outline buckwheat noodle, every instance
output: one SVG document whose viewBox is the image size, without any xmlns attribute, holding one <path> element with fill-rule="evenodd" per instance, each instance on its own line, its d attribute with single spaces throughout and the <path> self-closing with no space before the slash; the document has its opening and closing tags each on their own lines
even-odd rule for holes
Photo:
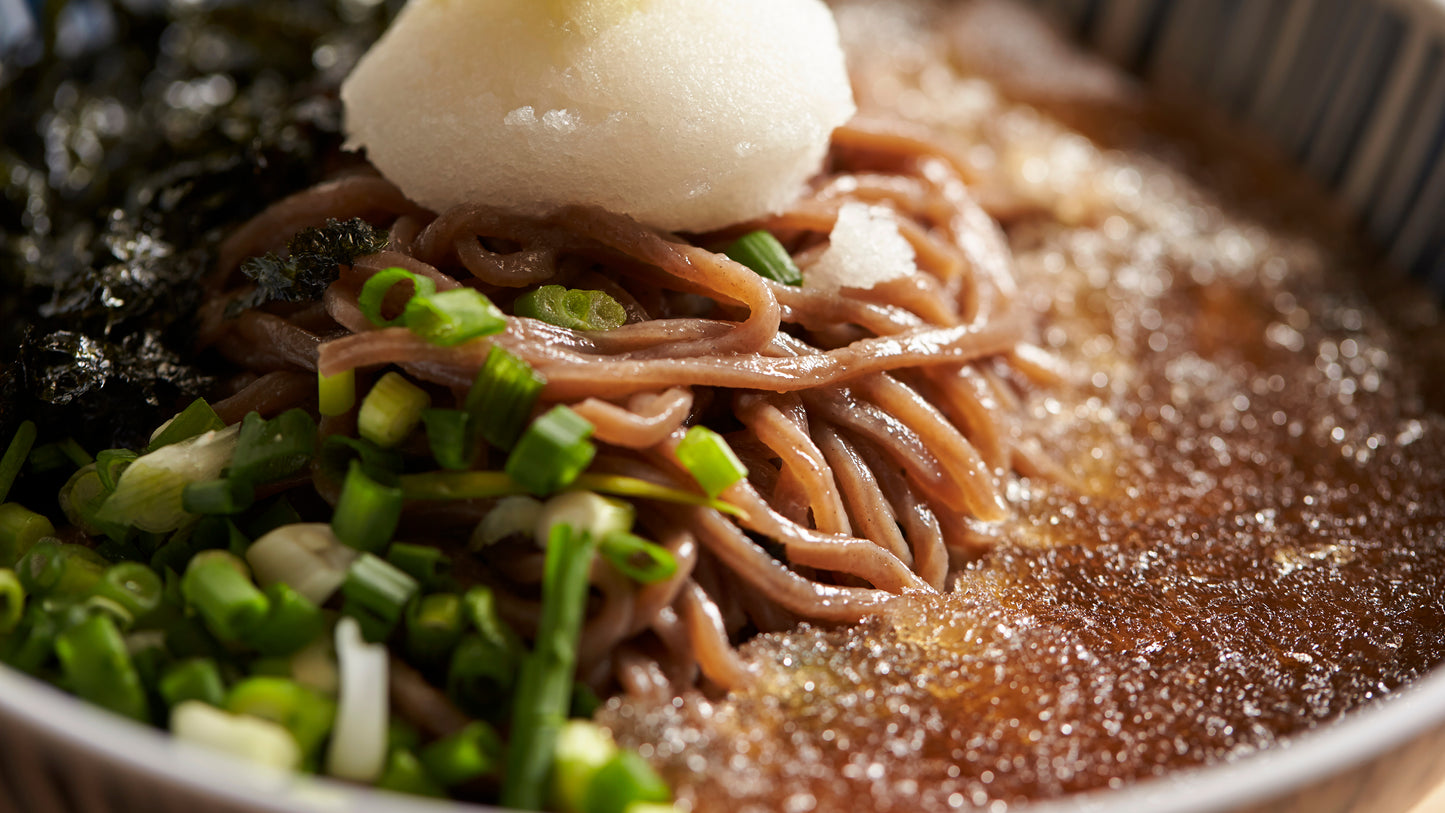
<svg viewBox="0 0 1445 813">
<path fill-rule="evenodd" d="M 1030 339 L 1033 315 L 1017 300 L 1008 248 L 996 223 L 973 202 L 958 163 L 926 140 L 874 123 L 856 123 L 837 132 L 828 167 L 791 210 L 719 233 L 684 237 L 652 231 L 624 217 L 593 209 L 570 209 L 535 218 L 474 204 L 437 214 L 418 209 L 375 173 L 343 176 L 274 204 L 226 240 L 202 323 L 202 341 L 248 371 L 234 395 L 216 407 L 230 421 L 255 408 L 270 413 L 314 399 L 314 374 L 397 366 L 433 388 L 438 403 L 463 396 L 493 343 L 517 354 L 545 377 L 544 403 L 566 403 L 595 425 L 600 452 L 593 468 L 686 489 L 692 485 L 673 453 L 687 426 L 701 422 L 722 432 L 749 468 L 750 478 L 723 495 L 749 514 L 742 522 L 711 509 L 651 503 L 638 513 L 644 532 L 676 555 L 680 570 L 663 584 L 636 585 L 599 560 L 592 569 L 593 593 L 581 654 L 582 677 L 601 691 L 667 695 L 699 683 L 725 691 L 748 679 L 734 646 L 753 633 L 784 628 L 801 621 L 852 622 L 874 612 L 895 593 L 946 589 L 950 572 L 988 544 L 977 526 L 1006 516 L 1000 483 L 1013 474 L 1050 476 L 1056 469 L 1018 421 L 1022 391 L 1055 382 Z M 499 335 L 451 348 L 433 347 L 404 328 L 376 329 L 360 313 L 357 296 L 368 276 L 394 265 L 431 278 L 440 290 L 474 286 L 505 308 L 526 288 L 546 283 L 606 291 L 626 308 L 629 323 L 612 331 L 583 333 L 513 316 Z M 852 200 L 893 209 L 923 273 L 863 290 L 828 291 L 777 284 L 709 249 L 761 227 L 777 235 L 805 271 L 822 253 L 841 206 Z M 389 247 L 343 268 L 321 303 L 272 305 L 227 316 L 227 306 L 250 289 L 236 269 L 244 258 L 278 249 L 301 228 L 357 216 L 389 230 Z M 503 614 L 525 635 L 535 630 L 543 555 L 534 548 L 503 543 L 470 555 L 465 577 L 493 585 Z M 491 504 L 480 501 L 411 508 L 403 532 L 457 547 Z M 402 672 L 407 709 L 428 707 L 415 673 Z M 351 431 L 346 418 L 328 418 L 322 432 Z M 337 487 L 316 479 L 321 497 L 334 501 Z"/>
</svg>

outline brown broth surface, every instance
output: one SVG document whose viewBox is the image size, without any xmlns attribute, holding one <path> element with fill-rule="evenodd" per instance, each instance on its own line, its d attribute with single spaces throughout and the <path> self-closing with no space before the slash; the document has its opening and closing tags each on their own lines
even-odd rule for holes
<svg viewBox="0 0 1445 813">
<path fill-rule="evenodd" d="M 1357 281 L 1387 275 L 1316 207 L 1299 207 L 1293 183 L 1249 160 L 1147 135 L 1118 136 L 1121 119 L 1142 123 L 1157 114 L 1127 82 L 1070 54 L 1005 7 L 852 2 L 839 7 L 864 113 L 902 115 L 953 144 L 976 174 L 975 193 L 1004 222 L 1022 287 L 1039 311 L 1039 344 L 1063 364 L 1068 384 L 1028 392 L 1025 411 L 1074 482 L 1016 478 L 1007 493 L 1015 518 L 976 531 L 994 543 L 945 596 L 900 598 L 884 616 L 850 629 L 805 628 L 759 637 L 743 650 L 757 676 L 754 686 L 721 699 L 692 695 L 670 704 L 614 700 L 602 720 L 661 768 L 695 810 L 974 810 L 1110 786 L 1245 754 L 1326 722 L 1419 676 L 1445 656 L 1445 428 L 1429 369 L 1443 343 L 1437 317 L 1422 295 L 1366 296 Z M 1030 73 L 977 43 L 997 40 L 1039 55 Z M 1053 85 L 1037 78 L 1053 70 L 1073 77 Z M 993 15 L 994 37 L 971 15 Z"/>
</svg>

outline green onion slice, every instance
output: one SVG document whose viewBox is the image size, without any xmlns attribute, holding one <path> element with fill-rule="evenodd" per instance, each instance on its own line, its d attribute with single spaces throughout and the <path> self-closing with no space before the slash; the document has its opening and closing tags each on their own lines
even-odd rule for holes
<svg viewBox="0 0 1445 813">
<path fill-rule="evenodd" d="M 150 718 L 147 698 L 138 673 L 118 628 L 107 614 L 97 613 L 64 631 L 56 638 L 55 649 L 68 685 L 83 699 L 138 721 L 148 722 Z"/>
<path fill-rule="evenodd" d="M 564 405 L 557 405 L 534 421 L 523 434 L 509 456 L 504 467 L 507 473 L 530 492 L 539 496 L 549 495 L 572 484 L 580 473 L 590 464 L 597 451 L 590 438 L 594 430 L 592 424 Z"/>
<path fill-rule="evenodd" d="M 17 503 L 2 503 L 0 507 L 0 567 L 13 567 L 41 539 L 55 534 L 54 526 L 47 517 L 31 511 Z"/>
<path fill-rule="evenodd" d="M 376 482 L 366 472 L 363 464 L 352 460 L 331 523 L 332 530 L 343 543 L 362 551 L 379 551 L 390 541 L 399 523 L 403 505 L 403 493 L 401 489 Z"/>
<path fill-rule="evenodd" d="M 179 662 L 167 668 L 158 683 L 158 692 L 171 708 L 191 699 L 219 707 L 225 702 L 225 683 L 216 660 L 208 657 L 196 657 Z"/>
<path fill-rule="evenodd" d="M 801 272 L 788 252 L 772 234 L 764 230 L 757 230 L 744 235 L 727 247 L 724 252 L 729 258 L 749 268 L 764 278 L 790 286 L 800 286 L 803 280 Z"/>
<path fill-rule="evenodd" d="M 188 603 L 198 611 L 209 629 L 224 642 L 238 641 L 255 629 L 270 612 L 270 602 L 251 580 L 249 572 L 243 561 L 226 551 L 203 551 L 192 559 L 181 582 L 182 593 Z"/>
<path fill-rule="evenodd" d="M 625 309 L 614 298 L 602 291 L 565 288 L 559 285 L 545 285 L 524 294 L 515 301 L 513 308 L 515 315 L 541 320 L 557 326 L 581 331 L 612 330 L 625 324 L 627 317 Z"/>
<path fill-rule="evenodd" d="M 356 400 L 356 383 L 354 370 L 346 370 L 334 375 L 328 376 L 318 372 L 318 410 L 322 416 L 338 416 L 347 413 L 354 407 Z"/>
<path fill-rule="evenodd" d="M 676 573 L 678 566 L 675 556 L 667 549 L 643 538 L 627 532 L 613 532 L 605 537 L 599 549 L 600 554 L 621 573 L 641 584 L 652 584 L 666 580 Z"/>
<path fill-rule="evenodd" d="M 723 437 L 707 427 L 695 426 L 690 429 L 676 447 L 676 454 L 679 461 L 710 497 L 716 498 L 720 493 L 747 476 L 747 470 Z"/>
<path fill-rule="evenodd" d="M 400 374 L 393 371 L 385 374 L 376 382 L 363 400 L 358 415 L 358 433 L 365 439 L 383 448 L 391 448 L 402 442 L 416 427 L 421 421 L 423 412 L 430 404 L 430 397 L 427 392 L 413 384 Z"/>
<path fill-rule="evenodd" d="M 429 744 L 419 754 L 421 762 L 430 776 L 445 787 L 453 787 L 482 777 L 499 775 L 503 767 L 504 751 L 503 742 L 494 728 L 484 721 L 475 721 L 459 731 Z"/>
<path fill-rule="evenodd" d="M 372 324 L 382 327 L 389 327 L 402 324 L 405 316 L 405 304 L 396 318 L 386 319 L 382 314 L 382 308 L 387 296 L 396 285 L 405 282 L 412 282 L 412 294 L 407 300 L 408 305 L 414 296 L 428 296 L 435 293 L 435 282 L 429 278 L 417 275 L 400 268 L 392 267 L 375 273 L 364 283 L 358 298 L 358 305 L 362 313 Z"/>
<path fill-rule="evenodd" d="M 341 590 L 344 597 L 356 606 L 369 612 L 388 624 L 393 625 L 401 618 L 407 604 L 419 591 L 420 586 L 416 579 L 381 558 L 368 553 L 358 558 L 349 569 Z"/>
<path fill-rule="evenodd" d="M 477 450 L 468 414 L 460 409 L 425 409 L 422 415 L 429 443 L 433 456 L 442 467 L 454 470 L 467 470 L 475 462 Z"/>
<path fill-rule="evenodd" d="M 476 338 L 501 332 L 506 326 L 506 317 L 485 295 L 471 288 L 462 288 L 431 294 L 414 296 L 405 307 L 402 319 L 406 327 L 429 343 L 444 347 L 451 347 Z"/>
<path fill-rule="evenodd" d="M 524 361 L 503 348 L 494 345 L 468 393 L 464 406 L 472 426 L 493 446 L 510 451 L 522 433 L 545 384 L 545 379 Z"/>
<path fill-rule="evenodd" d="M 136 452 L 126 449 L 107 449 L 98 453 L 96 457 L 96 470 L 103 488 L 108 492 L 115 489 L 124 470 L 139 456 Z"/>
</svg>

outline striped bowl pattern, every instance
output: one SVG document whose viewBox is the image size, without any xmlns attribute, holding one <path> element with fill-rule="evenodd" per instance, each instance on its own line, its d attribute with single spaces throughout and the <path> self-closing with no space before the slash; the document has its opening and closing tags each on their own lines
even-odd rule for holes
<svg viewBox="0 0 1445 813">
<path fill-rule="evenodd" d="M 1424 280 L 1438 296 L 1445 297 L 1445 106 L 1445 0 L 1037 0 L 1100 54 L 1140 75 L 1162 90 L 1203 96 L 1278 145 L 1340 196 L 1378 245 L 1387 250 L 1390 264 Z"/>
<path fill-rule="evenodd" d="M 1164 90 L 1200 94 L 1288 151 L 1304 168 L 1335 190 L 1397 267 L 1405 269 L 1445 295 L 1445 0 L 1036 0 L 1095 50 Z M 159 732 L 136 726 L 0 667 L 0 813 L 340 813 L 436 813 L 480 808 L 399 797 L 312 778 L 278 775 L 176 743 Z M 1438 670 L 1407 691 L 1273 752 L 1112 792 L 1092 794 L 1030 807 L 1031 813 L 1224 813 L 1401 813 L 1445 776 L 1445 672 Z M 0 23 L 14 8 L 14 0 L 0 0 Z"/>
</svg>

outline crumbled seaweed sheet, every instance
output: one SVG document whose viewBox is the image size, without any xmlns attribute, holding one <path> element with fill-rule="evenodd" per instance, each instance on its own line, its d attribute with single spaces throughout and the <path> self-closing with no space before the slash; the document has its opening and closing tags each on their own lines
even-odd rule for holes
<svg viewBox="0 0 1445 813">
<path fill-rule="evenodd" d="M 359 257 L 382 250 L 387 244 L 387 232 L 372 227 L 365 220 L 355 218 L 345 221 L 330 219 L 321 227 L 304 229 L 289 241 L 285 258 L 272 253 L 248 259 L 241 266 L 241 272 L 258 284 L 252 297 L 232 303 L 232 313 L 273 300 L 290 301 L 306 301 L 318 299 L 337 277 L 341 265 L 349 264 Z"/>
<path fill-rule="evenodd" d="M 28 416 L 97 448 L 118 444 L 117 427 L 155 426 L 187 400 L 206 393 L 215 380 L 194 369 L 193 317 L 201 297 L 198 282 L 213 264 L 216 247 L 230 229 L 269 203 L 312 183 L 341 159 L 339 82 L 401 3 L 354 0 L 258 0 L 246 3 L 129 3 L 118 0 L 46 3 L 43 39 L 0 54 L 0 363 L 0 438 Z"/>
</svg>

